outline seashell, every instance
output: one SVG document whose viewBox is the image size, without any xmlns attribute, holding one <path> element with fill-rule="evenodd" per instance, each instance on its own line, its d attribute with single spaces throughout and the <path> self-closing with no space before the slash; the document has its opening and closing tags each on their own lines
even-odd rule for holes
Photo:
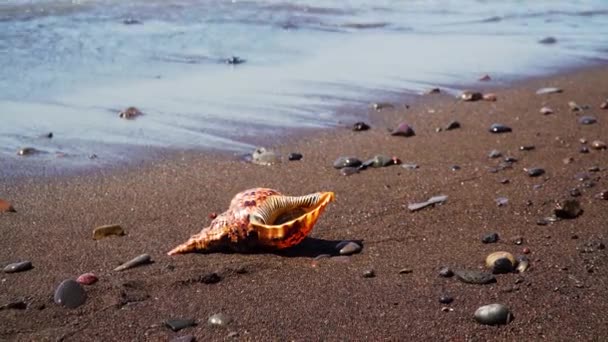
<svg viewBox="0 0 608 342">
<path fill-rule="evenodd" d="M 517 264 L 515 257 L 510 253 L 502 251 L 494 252 L 487 256 L 485 261 L 486 267 L 491 269 L 493 274 L 506 273 L 512 272 Z"/>
<path fill-rule="evenodd" d="M 310 233 L 322 212 L 329 203 L 334 200 L 334 192 L 319 192 L 302 196 L 286 196 L 275 190 L 266 188 L 254 188 L 239 193 L 233 198 L 227 211 L 219 215 L 211 222 L 210 226 L 205 228 L 199 233 L 194 235 L 186 242 L 171 250 L 168 254 L 172 255 L 197 251 L 210 252 L 228 249 L 239 252 L 246 252 L 258 249 L 284 249 L 298 244 Z"/>
</svg>

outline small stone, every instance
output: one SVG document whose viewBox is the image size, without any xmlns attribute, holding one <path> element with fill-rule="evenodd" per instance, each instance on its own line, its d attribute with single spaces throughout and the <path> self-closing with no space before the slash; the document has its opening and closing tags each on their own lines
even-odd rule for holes
<svg viewBox="0 0 608 342">
<path fill-rule="evenodd" d="M 497 101 L 497 95 L 493 93 L 486 93 L 485 95 L 484 93 L 482 98 L 484 101 L 488 101 L 493 102 Z"/>
<path fill-rule="evenodd" d="M 519 150 L 522 151 L 530 151 L 535 149 L 535 146 L 533 145 L 523 145 L 519 147 Z"/>
<path fill-rule="evenodd" d="M 468 102 L 477 101 L 483 99 L 483 94 L 479 92 L 469 91 L 465 91 L 460 95 L 460 99 L 463 101 L 470 101 Z"/>
<path fill-rule="evenodd" d="M 439 299 L 439 302 L 443 304 L 448 304 L 452 303 L 454 299 L 450 296 L 448 295 L 441 295 Z"/>
<path fill-rule="evenodd" d="M 148 264 L 152 262 L 151 257 L 149 254 L 143 254 L 134 258 L 115 268 L 114 271 L 120 272 L 128 269 L 143 265 Z"/>
<path fill-rule="evenodd" d="M 139 116 L 143 115 L 143 114 L 140 110 L 135 107 L 129 107 L 119 113 L 119 117 L 125 119 L 134 119 Z"/>
<path fill-rule="evenodd" d="M 195 337 L 192 335 L 186 335 L 178 337 L 177 337 L 170 340 L 170 342 L 193 342 L 195 341 Z"/>
<path fill-rule="evenodd" d="M 603 191 L 599 193 L 595 196 L 597 199 L 604 200 L 608 200 L 608 191 Z"/>
<path fill-rule="evenodd" d="M 452 270 L 450 268 L 446 267 L 442 267 L 439 271 L 439 275 L 442 277 L 447 278 L 452 277 L 454 274 Z"/>
<path fill-rule="evenodd" d="M 498 207 L 503 207 L 507 205 L 509 200 L 505 197 L 498 197 L 500 198 L 496 198 L 495 201 Z"/>
<path fill-rule="evenodd" d="M 20 148 L 22 149 L 18 150 L 17 154 L 21 156 L 26 156 L 40 153 L 41 151 L 38 150 L 32 147 L 26 147 L 24 148 Z"/>
<path fill-rule="evenodd" d="M 413 269 L 409 268 L 404 268 L 398 271 L 399 274 L 408 274 L 413 273 Z"/>
<path fill-rule="evenodd" d="M 572 112 L 576 112 L 583 111 L 583 108 L 577 104 L 577 103 L 573 101 L 569 101 L 568 104 L 568 106 Z"/>
<path fill-rule="evenodd" d="M 458 270 L 454 271 L 455 276 L 456 274 L 457 279 L 465 283 L 474 284 L 487 284 L 492 283 L 496 281 L 495 277 L 490 273 L 481 271 L 473 270 Z"/>
<path fill-rule="evenodd" d="M 527 254 L 529 254 L 531 252 L 529 248 L 528 247 L 524 247 L 522 250 L 522 253 Z"/>
<path fill-rule="evenodd" d="M 13 206 L 9 202 L 2 199 L 0 199 L 0 213 L 5 212 L 16 212 Z"/>
<path fill-rule="evenodd" d="M 241 64 L 246 62 L 246 60 L 241 58 L 237 56 L 232 56 L 225 59 L 224 58 L 224 63 L 231 65 L 236 65 Z"/>
<path fill-rule="evenodd" d="M 517 261 L 516 271 L 520 273 L 527 271 L 530 265 L 529 259 L 527 257 L 523 256 L 518 256 Z"/>
<path fill-rule="evenodd" d="M 606 143 L 602 141 L 598 140 L 594 140 L 591 144 L 591 147 L 596 150 L 605 150 L 607 147 Z"/>
<path fill-rule="evenodd" d="M 589 125 L 594 124 L 598 121 L 597 120 L 595 117 L 589 116 L 581 116 L 578 120 L 579 123 L 583 125 Z"/>
<path fill-rule="evenodd" d="M 93 238 L 94 240 L 98 240 L 106 237 L 114 235 L 115 236 L 122 236 L 126 235 L 123 229 L 120 225 L 111 224 L 113 225 L 105 225 L 97 227 L 93 230 Z"/>
<path fill-rule="evenodd" d="M 233 319 L 229 316 L 222 313 L 212 314 L 208 319 L 208 324 L 212 326 L 215 326 L 224 327 L 231 323 Z"/>
<path fill-rule="evenodd" d="M 484 75 L 477 80 L 479 81 L 490 81 L 491 79 L 491 77 L 487 74 Z"/>
<path fill-rule="evenodd" d="M 374 110 L 379 111 L 384 110 L 382 109 L 394 108 L 394 105 L 390 103 L 372 103 L 371 106 Z"/>
<path fill-rule="evenodd" d="M 222 278 L 216 273 L 215 272 L 211 272 L 200 276 L 196 279 L 197 282 L 209 285 L 211 284 L 215 284 L 221 281 Z"/>
<path fill-rule="evenodd" d="M 503 133 L 512 132 L 512 129 L 508 126 L 502 124 L 496 123 L 494 124 L 492 124 L 489 130 L 492 133 L 498 134 Z"/>
<path fill-rule="evenodd" d="M 347 167 L 355 167 L 357 168 L 362 165 L 361 161 L 355 157 L 340 157 L 334 161 L 333 166 L 334 168 L 339 169 Z"/>
<path fill-rule="evenodd" d="M 462 168 L 458 165 L 454 165 L 450 167 L 451 171 L 457 171 L 461 169 Z"/>
<path fill-rule="evenodd" d="M 499 304 L 489 304 L 491 305 L 480 306 L 475 312 L 474 316 L 477 322 L 488 325 L 500 325 L 507 324 L 513 320 L 513 316 L 509 309 L 505 305 Z"/>
<path fill-rule="evenodd" d="M 397 164 L 397 158 L 384 155 L 376 155 L 371 159 L 367 161 L 362 164 L 364 167 L 373 167 L 375 168 L 384 167 Z"/>
<path fill-rule="evenodd" d="M 49 132 L 44 134 L 40 137 L 49 139 L 53 138 L 53 133 L 51 132 Z"/>
<path fill-rule="evenodd" d="M 188 327 L 195 326 L 197 322 L 193 319 L 170 319 L 166 321 L 163 323 L 173 331 L 176 332 L 183 329 Z"/>
<path fill-rule="evenodd" d="M 399 136 L 408 137 L 415 136 L 415 132 L 411 126 L 408 123 L 402 122 L 393 130 L 389 133 L 393 136 Z"/>
<path fill-rule="evenodd" d="M 298 161 L 302 159 L 303 157 L 303 155 L 299 153 L 295 152 L 293 152 L 288 154 L 288 160 L 291 161 Z"/>
<path fill-rule="evenodd" d="M 563 164 L 571 164 L 574 160 L 574 158 L 570 157 L 566 157 L 568 158 L 564 158 L 562 161 Z"/>
<path fill-rule="evenodd" d="M 27 309 L 27 305 L 28 306 L 26 302 L 21 300 L 17 300 L 19 301 L 14 301 L 1 306 L 0 307 L 0 311 L 3 310 L 7 309 L 18 310 L 23 310 Z"/>
<path fill-rule="evenodd" d="M 545 106 L 540 109 L 540 113 L 544 115 L 548 115 L 553 113 L 554 111 L 550 108 Z"/>
<path fill-rule="evenodd" d="M 437 94 L 441 93 L 441 92 L 440 88 L 433 88 L 429 90 L 428 89 L 427 94 Z"/>
<path fill-rule="evenodd" d="M 515 158 L 510 156 L 506 156 L 504 159 L 504 162 L 510 164 L 516 163 L 519 160 Z"/>
<path fill-rule="evenodd" d="M 510 180 L 506 178 L 502 179 L 500 181 L 501 184 L 506 184 L 510 183 Z"/>
<path fill-rule="evenodd" d="M 563 91 L 562 89 L 554 87 L 545 87 L 537 90 L 536 93 L 538 95 L 551 94 L 562 93 Z"/>
<path fill-rule="evenodd" d="M 549 36 L 539 40 L 540 45 L 541 44 L 548 44 L 548 45 L 557 43 L 557 39 L 551 36 Z"/>
<path fill-rule="evenodd" d="M 208 216 L 209 219 L 213 219 L 217 218 L 217 213 L 213 212 L 211 213 L 209 213 Z"/>
<path fill-rule="evenodd" d="M 84 289 L 79 283 L 72 279 L 67 279 L 60 284 L 55 291 L 54 296 L 54 300 L 56 304 L 62 305 L 68 308 L 75 308 L 85 303 L 87 297 Z"/>
<path fill-rule="evenodd" d="M 87 273 L 80 275 L 76 280 L 79 284 L 86 285 L 91 285 L 97 282 L 98 280 L 97 276 L 95 274 L 91 273 Z"/>
<path fill-rule="evenodd" d="M 579 189 L 578 188 L 574 188 L 569 191 L 570 196 L 574 197 L 578 197 L 581 196 L 581 193 Z"/>
<path fill-rule="evenodd" d="M 4 267 L 3 272 L 6 273 L 16 273 L 25 271 L 29 270 L 33 268 L 31 261 L 24 261 L 20 262 L 12 263 Z"/>
<path fill-rule="evenodd" d="M 445 128 L 445 130 L 452 130 L 457 129 L 461 127 L 460 123 L 457 121 L 451 121 Z"/>
<path fill-rule="evenodd" d="M 482 243 L 487 244 L 494 243 L 498 242 L 499 238 L 499 235 L 496 233 L 489 233 L 485 235 L 481 238 Z"/>
<path fill-rule="evenodd" d="M 258 147 L 252 154 L 252 162 L 255 164 L 268 166 L 269 165 L 280 163 L 280 156 L 276 153 L 263 147 Z"/>
<path fill-rule="evenodd" d="M 375 273 L 373 269 L 368 269 L 363 272 L 363 277 L 366 278 L 371 278 L 375 277 Z"/>
<path fill-rule="evenodd" d="M 123 20 L 123 24 L 126 25 L 137 25 L 142 24 L 142 22 L 136 19 L 132 18 L 127 18 Z"/>
<path fill-rule="evenodd" d="M 566 200 L 558 201 L 555 206 L 554 213 L 557 218 L 564 219 L 573 219 L 579 216 L 583 212 L 578 201 L 574 199 L 568 199 Z"/>
<path fill-rule="evenodd" d="M 600 108 L 603 109 L 608 109 L 608 100 L 605 100 L 607 101 L 603 101 L 600 105 Z"/>
<path fill-rule="evenodd" d="M 344 241 L 335 246 L 337 250 L 338 248 L 340 256 L 341 255 L 350 255 L 355 254 L 360 252 L 362 248 L 359 244 L 353 241 Z"/>
<path fill-rule="evenodd" d="M 579 149 L 579 153 L 583 153 L 584 154 L 589 153 L 589 148 L 586 146 L 581 146 Z"/>
<path fill-rule="evenodd" d="M 502 156 L 502 153 L 499 151 L 495 149 L 491 151 L 490 152 L 488 155 L 489 158 L 494 159 L 498 158 Z"/>
<path fill-rule="evenodd" d="M 409 170 L 414 170 L 419 168 L 420 167 L 416 164 L 412 163 L 404 163 L 400 166 L 402 167 Z"/>
<path fill-rule="evenodd" d="M 227 338 L 235 338 L 239 336 L 239 333 L 235 331 L 231 331 L 233 332 L 229 332 L 227 336 Z"/>
<path fill-rule="evenodd" d="M 340 168 L 340 173 L 344 176 L 349 176 L 357 173 L 361 170 L 360 169 L 359 167 L 345 167 L 341 169 Z"/>
<path fill-rule="evenodd" d="M 370 127 L 367 123 L 363 122 L 356 122 L 353 126 L 353 131 L 365 131 L 369 129 L 370 129 Z"/>
<path fill-rule="evenodd" d="M 545 172 L 545 170 L 541 168 L 538 168 L 535 167 L 531 168 L 524 168 L 524 171 L 531 177 L 537 177 L 543 175 Z"/>
</svg>

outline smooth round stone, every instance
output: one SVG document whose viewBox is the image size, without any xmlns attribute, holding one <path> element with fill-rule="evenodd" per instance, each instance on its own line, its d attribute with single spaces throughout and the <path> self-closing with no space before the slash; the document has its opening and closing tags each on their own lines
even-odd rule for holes
<svg viewBox="0 0 608 342">
<path fill-rule="evenodd" d="M 442 277 L 447 278 L 452 277 L 454 274 L 452 270 L 450 268 L 446 267 L 442 267 L 439 271 L 439 275 Z"/>
<path fill-rule="evenodd" d="M 347 167 L 358 167 L 362 165 L 362 164 L 361 160 L 360 160 L 355 157 L 340 157 L 334 161 L 333 166 L 334 168 L 339 169 Z"/>
<path fill-rule="evenodd" d="M 344 241 L 340 243 L 335 247 L 339 250 L 339 255 L 350 255 L 355 254 L 360 252 L 362 248 L 359 244 L 353 241 Z"/>
<path fill-rule="evenodd" d="M 532 168 L 527 168 L 523 170 L 531 177 L 537 177 L 543 175 L 545 172 L 545 170 L 541 168 L 537 168 L 536 167 Z"/>
<path fill-rule="evenodd" d="M 212 326 L 217 326 L 224 327 L 226 326 L 232 322 L 232 318 L 229 316 L 222 313 L 212 314 L 208 319 L 208 324 Z"/>
<path fill-rule="evenodd" d="M 369 129 L 370 129 L 370 127 L 367 123 L 363 122 L 356 122 L 353 126 L 353 131 L 365 131 Z"/>
<path fill-rule="evenodd" d="M 91 285 L 97 282 L 98 280 L 97 276 L 95 274 L 91 273 L 86 273 L 81 275 L 75 280 L 79 283 L 83 285 Z"/>
<path fill-rule="evenodd" d="M 487 284 L 492 283 L 496 281 L 495 277 L 490 273 L 481 271 L 473 270 L 457 270 L 453 272 L 459 280 L 466 283 L 473 284 Z"/>
<path fill-rule="evenodd" d="M 443 304 L 449 304 L 453 302 L 453 297 L 452 297 L 448 295 L 443 295 L 439 297 L 439 302 Z"/>
<path fill-rule="evenodd" d="M 415 136 L 415 132 L 412 127 L 408 124 L 404 122 L 398 125 L 391 133 L 392 136 L 399 136 L 408 137 Z"/>
<path fill-rule="evenodd" d="M 483 306 L 479 307 L 475 312 L 474 316 L 477 322 L 488 325 L 494 325 L 507 324 L 513 320 L 513 316 L 509 309 L 505 305 L 499 304 L 490 304 Z"/>
<path fill-rule="evenodd" d="M 493 133 L 497 134 L 510 132 L 512 131 L 511 127 L 502 124 L 494 123 L 496 124 L 492 124 L 489 130 L 492 134 Z"/>
<path fill-rule="evenodd" d="M 75 308 L 85 303 L 87 297 L 84 289 L 79 283 L 72 279 L 67 279 L 60 284 L 55 291 L 54 296 L 54 300 L 56 304 L 62 305 L 68 308 Z"/>
<path fill-rule="evenodd" d="M 33 268 L 32 265 L 31 261 L 21 261 L 23 262 L 12 263 L 3 268 L 3 272 L 8 273 L 15 273 L 29 270 Z"/>
<path fill-rule="evenodd" d="M 595 117 L 589 116 L 583 116 L 578 119 L 579 123 L 583 125 L 589 125 L 594 124 L 598 121 L 597 120 Z"/>
<path fill-rule="evenodd" d="M 595 140 L 591 143 L 591 147 L 594 149 L 599 150 L 605 149 L 607 148 L 607 144 L 604 142 L 599 140 Z"/>
<path fill-rule="evenodd" d="M 303 155 L 299 153 L 293 152 L 288 154 L 288 160 L 291 161 L 298 161 L 302 159 L 303 157 Z"/>
<path fill-rule="evenodd" d="M 485 244 L 494 243 L 496 243 L 499 239 L 499 235 L 496 233 L 490 233 L 483 236 L 481 241 Z"/>
</svg>

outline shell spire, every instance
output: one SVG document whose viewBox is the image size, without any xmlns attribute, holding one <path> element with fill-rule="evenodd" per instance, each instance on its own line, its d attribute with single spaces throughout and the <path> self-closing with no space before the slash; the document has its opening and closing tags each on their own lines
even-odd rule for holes
<svg viewBox="0 0 608 342">
<path fill-rule="evenodd" d="M 235 251 L 246 252 L 256 248 L 273 249 L 279 249 L 291 247 L 301 242 L 312 230 L 325 208 L 335 197 L 333 192 L 319 192 L 302 196 L 285 196 L 275 190 L 263 188 L 257 188 L 241 192 L 234 197 L 228 210 L 212 221 L 210 225 L 184 243 L 171 250 L 168 254 L 173 255 L 197 251 L 210 252 L 226 249 L 230 249 Z"/>
</svg>

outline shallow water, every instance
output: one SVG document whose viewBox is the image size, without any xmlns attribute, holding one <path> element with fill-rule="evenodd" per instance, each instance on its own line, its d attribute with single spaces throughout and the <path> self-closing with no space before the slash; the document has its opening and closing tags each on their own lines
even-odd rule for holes
<svg viewBox="0 0 608 342">
<path fill-rule="evenodd" d="M 32 157 L 69 166 L 87 164 L 92 153 L 107 161 L 125 157 L 119 146 L 129 145 L 177 148 L 210 148 L 241 152 L 250 150 L 260 136 L 284 135 L 292 127 L 328 127 L 363 116 L 366 104 L 394 94 L 415 94 L 437 85 L 454 89 L 473 83 L 481 74 L 491 74 L 496 85 L 527 76 L 543 75 L 608 57 L 608 4 L 604 1 L 366 1 L 298 1 L 132 0 L 50 1 L 3 0 L 0 9 L 0 158 L 15 161 L 18 148 L 31 145 L 47 153 Z M 118 119 L 118 110 L 135 105 L 146 114 L 133 121 Z M 362 112 L 337 114 L 336 108 L 361 104 Z M 246 63 L 234 66 L 222 62 L 229 56 L 240 56 Z M 556 44 L 538 44 L 539 40 L 550 35 L 558 40 Z M 47 132 L 54 132 L 52 140 L 38 137 Z M 58 152 L 72 158 L 55 158 Z"/>
</svg>

